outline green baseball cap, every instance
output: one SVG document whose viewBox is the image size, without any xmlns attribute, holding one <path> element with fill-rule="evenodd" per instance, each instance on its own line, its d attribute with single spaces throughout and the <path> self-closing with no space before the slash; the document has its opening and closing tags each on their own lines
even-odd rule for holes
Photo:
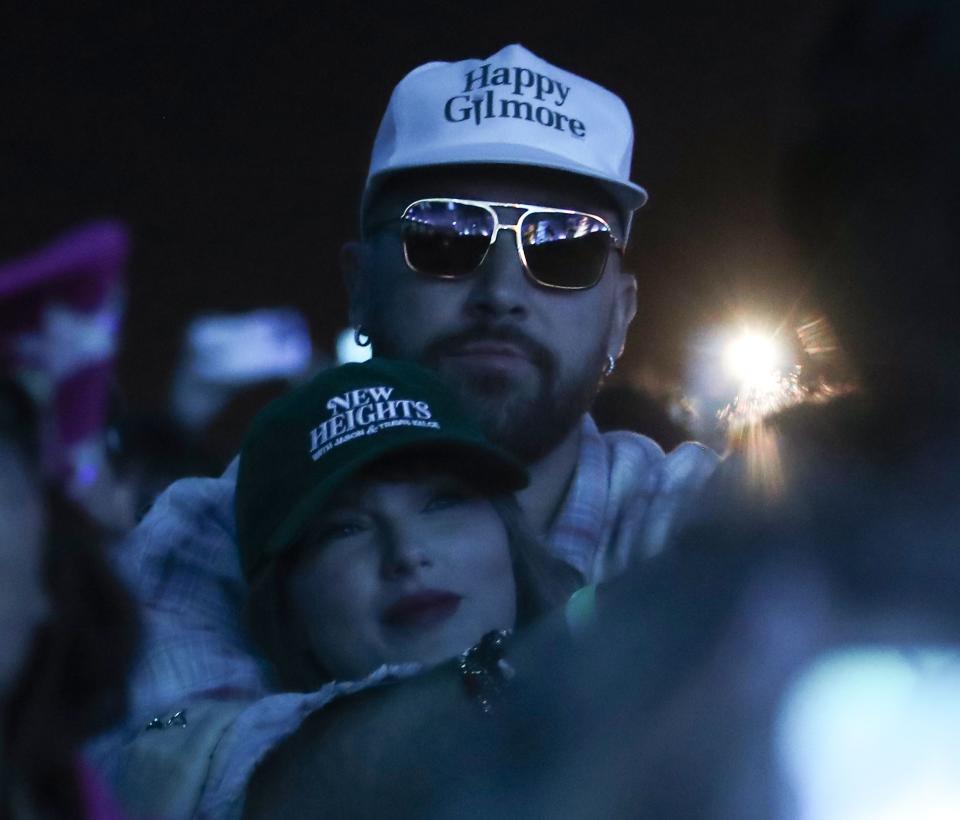
<svg viewBox="0 0 960 820">
<path fill-rule="evenodd" d="M 296 540 L 311 517 L 319 512 L 334 491 L 365 467 L 386 456 L 409 451 L 412 459 L 433 453 L 457 456 L 451 463 L 460 464 L 470 479 L 509 493 L 528 484 L 526 468 L 512 456 L 489 441 L 451 390 L 435 373 L 408 362 L 377 358 L 358 364 L 348 364 L 322 372 L 306 383 L 268 405 L 253 421 L 241 449 L 235 500 L 237 535 L 242 568 L 250 580 Z"/>
</svg>

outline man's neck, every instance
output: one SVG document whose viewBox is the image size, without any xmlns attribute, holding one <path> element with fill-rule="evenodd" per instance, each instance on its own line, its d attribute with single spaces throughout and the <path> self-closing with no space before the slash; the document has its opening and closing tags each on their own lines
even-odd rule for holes
<svg viewBox="0 0 960 820">
<path fill-rule="evenodd" d="M 530 477 L 530 484 L 516 494 L 518 501 L 534 531 L 542 536 L 546 534 L 558 513 L 574 474 L 579 456 L 581 433 L 581 426 L 578 422 L 558 445 L 538 461 L 528 466 Z"/>
</svg>

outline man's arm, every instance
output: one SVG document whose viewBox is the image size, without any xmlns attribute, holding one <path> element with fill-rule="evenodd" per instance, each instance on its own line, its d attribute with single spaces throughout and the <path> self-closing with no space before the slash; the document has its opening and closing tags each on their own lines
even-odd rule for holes
<svg viewBox="0 0 960 820">
<path fill-rule="evenodd" d="M 244 820 L 322 816 L 339 817 L 421 817 L 449 805 L 450 800 L 471 802 L 471 796 L 489 788 L 491 776 L 503 771 L 504 759 L 518 753 L 528 761 L 546 759 L 541 743 L 550 741 L 550 732 L 542 732 L 536 719 L 528 720 L 531 690 L 561 684 L 575 651 L 562 608 L 510 640 L 505 657 L 516 673 L 489 715 L 483 713 L 477 701 L 468 695 L 454 660 L 417 677 L 340 700 L 310 717 L 264 761 L 251 779 L 244 811 Z"/>
<path fill-rule="evenodd" d="M 479 759 L 491 747 L 495 722 L 482 714 L 477 703 L 468 698 L 455 665 L 448 663 L 416 678 L 344 698 L 307 719 L 297 732 L 275 750 L 254 774 L 247 795 L 244 816 L 248 820 L 321 816 L 348 817 L 417 816 L 441 791 L 466 789 L 474 772 L 466 765 L 473 750 Z"/>
</svg>

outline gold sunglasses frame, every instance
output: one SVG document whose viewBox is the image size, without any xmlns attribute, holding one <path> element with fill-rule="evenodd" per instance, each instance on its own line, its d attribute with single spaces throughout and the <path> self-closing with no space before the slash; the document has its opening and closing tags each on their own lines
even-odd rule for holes
<svg viewBox="0 0 960 820">
<path fill-rule="evenodd" d="M 494 226 L 487 247 L 475 268 L 465 274 L 439 274 L 421 271 L 411 263 L 405 241 L 403 245 L 405 262 L 411 270 L 421 275 L 447 280 L 462 279 L 472 274 L 482 266 L 488 254 L 498 239 L 500 230 L 508 230 L 514 232 L 518 255 L 525 273 L 535 284 L 548 289 L 573 291 L 586 290 L 596 286 L 601 280 L 606 269 L 607 257 L 605 256 L 600 270 L 595 280 L 590 285 L 576 286 L 568 286 L 552 284 L 542 281 L 532 272 L 525 255 L 521 233 L 521 227 L 525 218 L 532 213 L 549 213 L 578 216 L 587 216 L 602 224 L 613 248 L 622 255 L 624 250 L 622 241 L 618 238 L 607 220 L 589 212 L 520 203 L 510 203 L 463 199 L 451 197 L 430 197 L 416 200 L 407 205 L 398 219 L 402 222 L 406 219 L 410 209 L 418 205 L 430 203 L 452 203 L 479 207 L 493 216 Z M 504 208 L 522 211 L 514 224 L 502 224 L 495 208 Z"/>
</svg>

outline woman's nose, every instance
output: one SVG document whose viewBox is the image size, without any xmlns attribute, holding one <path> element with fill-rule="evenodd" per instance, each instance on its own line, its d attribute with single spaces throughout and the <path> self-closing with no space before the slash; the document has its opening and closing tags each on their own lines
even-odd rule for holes
<svg viewBox="0 0 960 820">
<path fill-rule="evenodd" d="M 382 561 L 382 572 L 385 577 L 392 578 L 415 574 L 419 570 L 432 564 L 428 551 L 424 546 L 422 540 L 401 532 L 394 532 L 385 537 Z"/>
</svg>

